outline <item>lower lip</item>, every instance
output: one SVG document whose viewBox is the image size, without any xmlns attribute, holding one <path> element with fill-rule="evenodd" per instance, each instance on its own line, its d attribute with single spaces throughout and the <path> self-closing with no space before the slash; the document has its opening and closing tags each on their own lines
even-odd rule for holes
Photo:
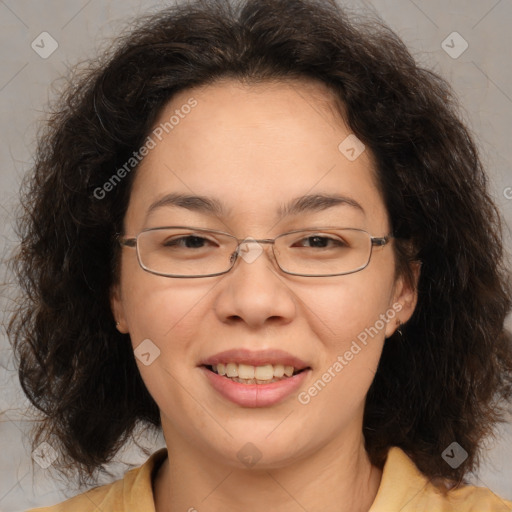
<svg viewBox="0 0 512 512">
<path fill-rule="evenodd" d="M 205 367 L 200 367 L 214 389 L 227 399 L 243 407 L 267 407 L 281 402 L 295 392 L 302 384 L 311 370 L 307 369 L 291 377 L 285 378 L 279 381 L 267 384 L 244 384 L 233 381 L 230 379 L 219 375 Z"/>
</svg>

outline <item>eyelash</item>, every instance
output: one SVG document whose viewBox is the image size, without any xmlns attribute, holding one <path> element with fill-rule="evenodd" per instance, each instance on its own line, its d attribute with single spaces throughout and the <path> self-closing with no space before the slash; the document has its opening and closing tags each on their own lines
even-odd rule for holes
<svg viewBox="0 0 512 512">
<path fill-rule="evenodd" d="M 179 245 L 180 242 L 187 240 L 193 239 L 212 242 L 211 240 L 205 237 L 196 235 L 185 235 L 166 240 L 163 244 L 166 247 L 171 247 Z M 326 240 L 333 242 L 336 242 L 336 245 L 346 245 L 341 239 L 328 236 L 322 235 L 312 235 L 299 239 L 300 242 L 307 240 L 316 239 L 314 238 Z M 190 248 L 189 246 L 185 248 Z"/>
</svg>

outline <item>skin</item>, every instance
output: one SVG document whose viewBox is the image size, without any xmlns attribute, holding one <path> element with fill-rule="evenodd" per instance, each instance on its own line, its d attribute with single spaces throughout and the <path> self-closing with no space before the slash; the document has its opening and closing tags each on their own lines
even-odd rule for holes
<svg viewBox="0 0 512 512">
<path fill-rule="evenodd" d="M 413 313 L 417 299 L 415 289 L 394 275 L 395 261 L 392 243 L 374 248 L 370 263 L 364 270 L 349 275 L 323 278 L 300 277 L 283 274 L 273 262 L 270 247 L 265 245 L 263 254 L 250 264 L 240 259 L 227 275 L 195 279 L 174 279 L 153 275 L 140 269 L 134 248 L 123 248 L 120 281 L 112 290 L 112 306 L 119 330 L 130 335 L 134 349 L 148 337 L 162 351 L 148 367 L 137 361 L 144 383 L 160 408 L 164 435 L 170 456 L 159 469 L 154 481 L 155 504 L 157 512 L 185 510 L 216 512 L 221 510 L 330 511 L 367 511 L 374 500 L 381 480 L 381 471 L 370 463 L 363 444 L 362 425 L 365 397 L 373 379 L 385 340 L 395 331 L 398 317 L 404 324 Z M 193 96 L 199 104 L 145 157 L 135 177 L 125 221 L 125 235 L 132 236 L 149 227 L 182 224 L 228 231 L 240 238 L 272 238 L 286 231 L 317 225 L 337 225 L 364 229 L 376 237 L 389 234 L 389 218 L 374 178 L 375 167 L 368 149 L 351 163 L 337 147 L 352 132 L 334 111 L 331 93 L 317 81 L 298 81 L 245 85 L 233 80 L 222 80 L 210 85 L 180 92 L 168 103 L 155 126 L 169 117 Z M 242 407 L 225 399 L 213 389 L 198 367 L 200 361 L 221 351 L 236 348 L 255 350 L 279 348 L 303 359 L 312 369 L 300 391 L 307 391 L 366 328 L 399 303 L 401 310 L 306 406 L 297 401 L 297 392 L 273 407 Z M 366 214 L 345 205 L 278 219 L 275 212 L 283 203 L 305 194 L 334 192 L 351 197 L 362 205 Z M 171 191 L 213 197 L 225 204 L 226 216 L 213 216 L 176 207 L 159 207 L 146 220 L 146 212 L 152 203 Z M 259 462 L 249 469 L 236 457 L 239 450 L 249 441 L 262 453 Z"/>
</svg>

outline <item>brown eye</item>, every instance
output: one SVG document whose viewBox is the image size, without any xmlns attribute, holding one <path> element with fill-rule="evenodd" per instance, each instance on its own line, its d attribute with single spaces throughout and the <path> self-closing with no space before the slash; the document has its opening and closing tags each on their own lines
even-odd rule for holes
<svg viewBox="0 0 512 512">
<path fill-rule="evenodd" d="M 174 237 L 170 239 L 165 240 L 162 245 L 166 247 L 173 247 L 196 248 L 200 248 L 204 247 L 204 242 L 210 242 L 209 240 L 203 237 L 197 236 L 183 236 L 181 237 Z"/>
<path fill-rule="evenodd" d="M 319 235 L 314 235 L 303 238 L 298 242 L 297 241 L 298 246 L 304 247 L 321 248 L 325 248 L 331 246 L 339 247 L 348 246 L 342 239 Z"/>
</svg>

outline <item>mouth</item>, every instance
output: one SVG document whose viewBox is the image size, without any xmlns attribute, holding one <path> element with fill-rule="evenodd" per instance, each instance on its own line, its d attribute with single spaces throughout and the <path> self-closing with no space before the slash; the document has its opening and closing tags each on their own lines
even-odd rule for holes
<svg viewBox="0 0 512 512">
<path fill-rule="evenodd" d="M 240 348 L 221 352 L 200 361 L 199 367 L 212 389 L 226 399 L 239 406 L 246 407 L 271 407 L 291 398 L 307 380 L 313 368 L 301 359 L 283 350 L 273 349 L 254 351 Z"/>
<path fill-rule="evenodd" d="M 247 364 L 233 362 L 219 363 L 211 365 L 201 365 L 211 372 L 237 383 L 250 385 L 251 384 L 258 384 L 260 385 L 273 383 L 288 379 L 311 368 L 308 367 L 297 368 L 291 365 L 277 364 L 267 364 L 255 366 Z"/>
</svg>

